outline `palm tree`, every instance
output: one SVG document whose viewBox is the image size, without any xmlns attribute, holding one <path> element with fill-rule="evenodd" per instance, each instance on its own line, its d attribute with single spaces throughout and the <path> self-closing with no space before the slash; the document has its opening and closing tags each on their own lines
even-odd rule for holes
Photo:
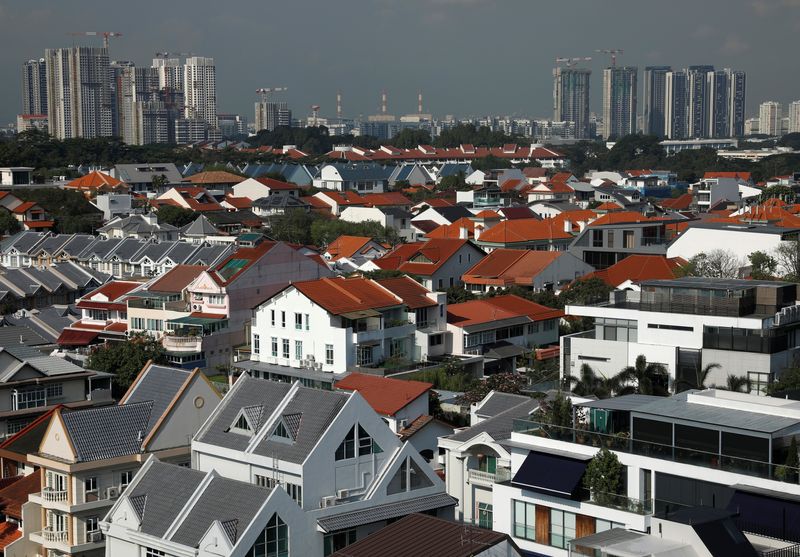
<svg viewBox="0 0 800 557">
<path fill-rule="evenodd" d="M 597 374 L 589 365 L 585 363 L 581 366 L 578 377 L 570 375 L 566 378 L 567 388 L 576 395 L 583 396 L 593 395 L 600 399 L 611 397 L 612 391 L 612 385 L 610 380 Z"/>
<path fill-rule="evenodd" d="M 682 379 L 676 383 L 676 390 L 681 391 L 689 389 L 703 389 L 707 387 L 706 382 L 711 371 L 723 367 L 717 363 L 711 363 L 701 368 L 698 367 L 694 378 L 690 379 Z"/>
<path fill-rule="evenodd" d="M 715 387 L 722 390 L 727 390 L 735 392 L 742 392 L 746 393 L 750 392 L 750 380 L 743 376 L 737 376 L 731 374 L 727 376 L 726 385 L 723 387 Z"/>
<path fill-rule="evenodd" d="M 644 355 L 639 355 L 636 359 L 634 366 L 629 366 L 620 371 L 611 381 L 616 395 L 637 394 L 661 396 L 668 396 L 669 375 L 665 365 L 658 363 L 648 363 Z"/>
</svg>

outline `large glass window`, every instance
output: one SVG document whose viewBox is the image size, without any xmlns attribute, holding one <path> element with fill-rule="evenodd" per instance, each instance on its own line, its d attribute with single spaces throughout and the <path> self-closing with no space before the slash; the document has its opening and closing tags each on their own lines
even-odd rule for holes
<svg viewBox="0 0 800 557">
<path fill-rule="evenodd" d="M 46 388 L 41 387 L 22 389 L 14 391 L 14 396 L 15 404 L 14 410 L 20 410 L 41 407 L 46 405 Z"/>
<path fill-rule="evenodd" d="M 514 524 L 513 537 L 535 541 L 535 505 L 516 500 L 513 500 L 513 518 Z"/>
<path fill-rule="evenodd" d="M 295 359 L 298 360 L 302 360 L 303 358 L 303 342 L 299 340 L 295 340 Z"/>
<path fill-rule="evenodd" d="M 566 549 L 568 542 L 575 538 L 576 526 L 576 514 L 554 509 L 550 509 L 550 546 Z"/>
<path fill-rule="evenodd" d="M 346 436 L 337 449 L 335 455 L 335 460 L 342 460 L 352 458 L 355 456 L 355 425 L 349 431 Z"/>
<path fill-rule="evenodd" d="M 487 529 L 492 529 L 493 525 L 493 515 L 492 504 L 486 503 L 478 503 L 478 523 L 479 527 Z"/>
<path fill-rule="evenodd" d="M 288 339 L 282 339 L 282 354 L 283 358 L 288 359 L 290 358 L 290 340 Z"/>
<path fill-rule="evenodd" d="M 356 542 L 356 529 L 350 529 L 326 535 L 324 538 L 324 555 L 327 556 L 343 549 L 349 545 Z"/>
<path fill-rule="evenodd" d="M 289 528 L 277 514 L 273 514 L 266 527 L 253 546 L 247 554 L 247 557 L 289 557 Z"/>
<path fill-rule="evenodd" d="M 749 384 L 750 394 L 762 395 L 766 395 L 767 389 L 771 382 L 772 374 L 768 372 L 747 372 L 747 377 Z"/>
<path fill-rule="evenodd" d="M 254 334 L 253 337 L 253 345 L 252 349 L 254 355 L 258 355 L 260 352 L 260 337 L 258 334 Z"/>
<path fill-rule="evenodd" d="M 271 353 L 273 357 L 277 357 L 278 355 L 278 338 L 276 337 L 271 337 Z"/>
</svg>

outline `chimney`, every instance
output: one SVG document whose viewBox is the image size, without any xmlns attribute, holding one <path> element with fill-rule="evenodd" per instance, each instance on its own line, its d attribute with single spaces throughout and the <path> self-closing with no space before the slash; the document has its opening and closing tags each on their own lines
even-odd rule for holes
<svg viewBox="0 0 800 557">
<path fill-rule="evenodd" d="M 469 233 L 468 229 L 465 225 L 461 225 L 459 228 L 459 239 L 465 240 L 464 239 L 469 239 Z"/>
<path fill-rule="evenodd" d="M 579 231 L 582 232 L 584 231 L 587 225 L 586 221 L 578 221 L 578 223 Z"/>
<path fill-rule="evenodd" d="M 567 219 L 565 219 L 563 223 L 564 225 L 564 232 L 569 233 L 573 232 L 572 231 L 572 224 L 571 220 Z"/>
</svg>

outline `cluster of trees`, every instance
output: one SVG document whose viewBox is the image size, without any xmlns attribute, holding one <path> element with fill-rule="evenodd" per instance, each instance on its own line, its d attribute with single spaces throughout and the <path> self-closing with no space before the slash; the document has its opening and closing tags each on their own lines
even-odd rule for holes
<svg viewBox="0 0 800 557">
<path fill-rule="evenodd" d="M 194 221 L 199 215 L 193 210 L 171 205 L 162 205 L 156 212 L 156 216 L 159 222 L 163 224 L 168 224 L 180 228 Z"/>
<path fill-rule="evenodd" d="M 85 368 L 114 374 L 113 383 L 113 395 L 118 398 L 126 391 L 146 363 L 151 360 L 157 364 L 167 364 L 165 351 L 160 343 L 151 336 L 144 334 L 137 334 L 132 336 L 125 342 L 113 342 L 98 346 L 91 352 Z"/>
<path fill-rule="evenodd" d="M 395 228 L 385 228 L 376 221 L 368 221 L 357 223 L 350 222 L 339 219 L 332 220 L 313 212 L 308 212 L 298 209 L 289 211 L 285 214 L 272 217 L 270 221 L 270 235 L 273 239 L 296 243 L 320 246 L 325 246 L 341 235 L 352 235 L 369 237 L 394 245 L 401 241 Z"/>
<path fill-rule="evenodd" d="M 50 215 L 54 218 L 56 232 L 69 234 L 76 233 L 93 233 L 96 228 L 102 224 L 102 212 L 91 204 L 82 193 L 75 191 L 70 191 L 57 188 L 31 188 L 27 189 L 15 189 L 10 192 L 24 201 L 32 201 L 37 203 Z"/>
<path fill-rule="evenodd" d="M 749 254 L 746 260 L 739 257 L 733 251 L 721 248 L 700 253 L 690 258 L 687 264 L 678 270 L 679 276 L 690 276 L 720 278 L 739 278 L 743 267 L 749 267 L 751 278 L 759 280 L 784 280 L 792 282 L 800 282 L 800 238 L 782 241 L 772 252 L 758 250 Z"/>
</svg>

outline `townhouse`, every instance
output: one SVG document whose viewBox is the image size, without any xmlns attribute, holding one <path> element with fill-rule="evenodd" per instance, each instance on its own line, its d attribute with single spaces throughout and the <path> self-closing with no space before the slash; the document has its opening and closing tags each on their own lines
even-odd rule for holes
<svg viewBox="0 0 800 557">
<path fill-rule="evenodd" d="M 446 299 L 444 294 L 430 292 L 408 277 L 374 281 L 362 278 L 324 278 L 317 280 L 294 282 L 258 306 L 254 312 L 251 345 L 251 361 L 237 362 L 237 367 L 248 369 L 256 376 L 275 379 L 294 377 L 302 379 L 304 384 L 330 388 L 336 377 L 351 369 L 392 367 L 407 363 L 425 361 L 430 357 L 444 354 L 446 343 L 445 313 Z"/>
<path fill-rule="evenodd" d="M 42 309 L 55 305 L 63 305 L 72 303 L 86 292 L 108 280 L 109 276 L 102 273 L 85 271 L 73 262 L 62 262 L 47 267 L 39 268 L 35 267 L 0 269 L 0 304 L 4 305 L 5 313 L 10 313 L 21 309 L 28 310 Z"/>
<path fill-rule="evenodd" d="M 224 211 L 225 210 L 209 192 L 205 187 L 195 186 L 174 186 L 154 199 L 154 203 L 158 206 L 165 204 L 171 205 L 197 212 L 201 212 Z"/>
<path fill-rule="evenodd" d="M 243 197 L 255 201 L 280 193 L 299 198 L 301 189 L 298 185 L 271 178 L 263 177 L 245 179 L 232 186 L 232 194 L 236 197 Z"/>
<path fill-rule="evenodd" d="M 489 298 L 448 305 L 447 311 L 447 328 L 452 336 L 452 354 L 484 355 L 484 373 L 488 374 L 503 371 L 515 371 L 530 355 L 535 347 L 549 346 L 558 343 L 558 322 L 565 313 L 561 310 L 549 308 L 514 295 L 502 295 Z"/>
<path fill-rule="evenodd" d="M 158 241 L 173 241 L 178 239 L 178 229 L 175 227 L 166 223 L 159 223 L 157 217 L 154 213 L 148 213 L 146 214 L 135 214 L 127 216 L 120 216 L 113 218 L 97 230 L 99 236 L 106 239 L 113 238 L 128 238 L 147 239 L 152 238 Z"/>
<path fill-rule="evenodd" d="M 566 315 L 593 318 L 593 329 L 561 338 L 561 377 L 575 376 L 582 365 L 587 364 L 606 377 L 611 377 L 627 366 L 634 365 L 638 356 L 644 355 L 648 362 L 660 363 L 668 370 L 671 384 L 685 381 L 693 384 L 699 370 L 710 364 L 718 364 L 720 368 L 711 370 L 706 384 L 725 384 L 729 375 L 749 379 L 752 392 L 762 392 L 786 367 L 791 366 L 797 351 L 796 323 L 800 316 L 797 311 L 797 289 L 795 284 L 786 282 L 687 277 L 669 280 L 645 280 L 640 283 L 640 291 L 614 291 L 606 299 L 591 301 L 583 305 L 566 305 Z"/>
<path fill-rule="evenodd" d="M 100 521 L 114 502 L 130 485 L 137 471 L 150 454 L 187 466 L 190 459 L 189 438 L 215 410 L 221 396 L 199 370 L 188 371 L 147 363 L 118 405 L 79 410 L 54 409 L 40 442 L 28 455 L 28 461 L 41 469 L 41 491 L 31 494 L 22 508 L 22 537 L 6 547 L 5 556 L 21 557 L 39 554 L 79 555 L 89 557 L 105 555 L 105 541 L 99 526 Z"/>
<path fill-rule="evenodd" d="M 192 467 L 203 472 L 214 470 L 226 477 L 270 488 L 280 487 L 293 499 L 306 517 L 305 544 L 299 554 L 314 556 L 329 555 L 383 527 L 387 522 L 414 512 L 425 512 L 450 518 L 455 500 L 445 493 L 444 484 L 410 443 L 402 443 L 357 391 L 347 393 L 308 388 L 295 384 L 259 380 L 243 374 L 211 417 L 198 432 L 192 444 Z"/>
<path fill-rule="evenodd" d="M 313 181 L 314 188 L 341 191 L 353 191 L 361 193 L 381 193 L 387 191 L 389 187 L 389 181 L 395 169 L 391 166 L 383 166 L 376 163 L 354 164 L 345 164 L 335 163 L 322 166 Z"/>
<path fill-rule="evenodd" d="M 574 238 L 571 221 L 558 217 L 542 220 L 531 218 L 505 220 L 478 235 L 474 243 L 488 252 L 498 248 L 535 250 L 540 251 L 565 251 Z"/>
</svg>

